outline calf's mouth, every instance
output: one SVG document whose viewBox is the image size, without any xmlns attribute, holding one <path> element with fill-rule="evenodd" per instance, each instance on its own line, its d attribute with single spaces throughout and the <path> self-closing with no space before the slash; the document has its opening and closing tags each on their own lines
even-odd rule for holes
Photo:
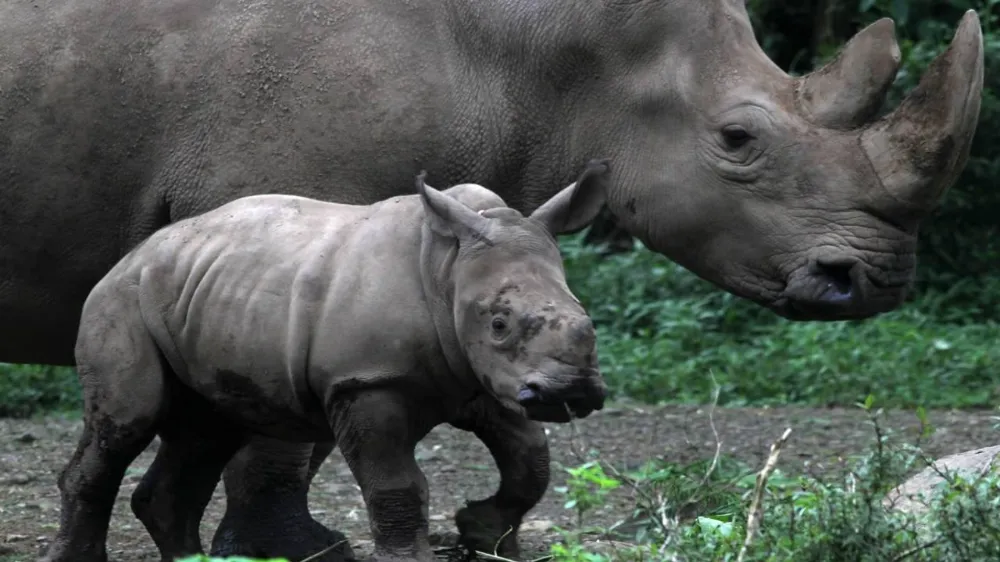
<svg viewBox="0 0 1000 562">
<path fill-rule="evenodd" d="M 607 392 L 606 387 L 597 369 L 575 367 L 571 369 L 564 367 L 557 373 L 549 374 L 538 372 L 531 375 L 518 391 L 517 402 L 524 410 L 527 417 L 535 421 L 565 423 L 575 418 L 583 418 L 603 408 Z"/>
</svg>

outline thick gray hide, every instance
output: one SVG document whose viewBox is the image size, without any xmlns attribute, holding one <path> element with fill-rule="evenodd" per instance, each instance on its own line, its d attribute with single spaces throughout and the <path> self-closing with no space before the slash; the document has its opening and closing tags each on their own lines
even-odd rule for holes
<svg viewBox="0 0 1000 562">
<path fill-rule="evenodd" d="M 376 559 L 434 559 L 427 541 L 427 484 L 413 457 L 414 446 L 436 425 L 464 419 L 486 404 L 514 415 L 544 421 L 569 421 L 569 410 L 582 417 L 602 407 L 606 389 L 598 371 L 594 326 L 566 283 L 554 235 L 590 222 L 604 200 L 597 182 L 574 183 L 526 219 L 480 185 L 462 185 L 442 193 L 421 184 L 421 194 L 394 198 L 371 206 L 350 206 L 285 195 L 251 196 L 161 229 L 124 258 L 95 288 L 85 303 L 76 351 L 85 399 L 85 427 L 79 449 L 62 474 L 62 523 L 46 561 L 104 561 L 108 511 L 127 465 L 158 432 L 164 440 L 155 463 L 170 467 L 137 489 L 136 513 L 150 531 L 165 560 L 200 552 L 194 519 L 194 536 L 177 536 L 159 525 L 191 514 L 190 505 L 204 506 L 230 457 L 252 432 L 288 441 L 336 440 L 360 485 L 371 517 Z M 458 201 L 458 197 L 489 203 L 480 213 Z"/>
<path fill-rule="evenodd" d="M 280 192 L 342 202 L 368 203 L 407 192 L 418 165 L 433 170 L 432 185 L 470 181 L 495 187 L 512 207 L 529 213 L 574 176 L 587 158 L 610 157 L 615 164 L 607 205 L 626 229 L 656 250 L 721 287 L 793 319 L 863 318 L 898 307 L 914 274 L 917 228 L 963 168 L 979 114 L 984 51 L 979 20 L 971 10 L 959 23 L 954 39 L 899 110 L 873 122 L 901 60 L 891 20 L 882 19 L 860 32 L 831 64 L 806 77 L 791 78 L 767 59 L 754 38 L 743 0 L 603 0 L 563 4 L 531 0 L 386 2 L 382 0 L 49 0 L 0 2 L 0 348 L 0 361 L 71 364 L 80 311 L 88 292 L 127 251 L 160 227 L 245 195 Z M 305 490 L 331 445 L 304 446 L 259 439 L 236 456 L 226 472 L 227 511 L 218 535 L 218 553 L 308 553 L 336 538 L 308 517 Z M 541 428 L 484 416 L 461 424 L 481 437 L 502 466 L 501 497 L 546 487 L 547 453 Z M 531 485 L 519 480 L 517 454 L 533 458 Z M 539 497 L 518 499 L 518 513 Z"/>
</svg>

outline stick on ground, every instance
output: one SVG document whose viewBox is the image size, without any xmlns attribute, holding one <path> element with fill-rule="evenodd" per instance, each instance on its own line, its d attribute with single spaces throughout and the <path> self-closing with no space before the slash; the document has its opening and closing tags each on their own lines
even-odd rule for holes
<svg viewBox="0 0 1000 562">
<path fill-rule="evenodd" d="M 746 538 L 737 558 L 737 562 L 743 562 L 752 543 L 756 536 L 763 518 L 763 497 L 768 479 L 776 467 L 777 462 L 781 449 L 787 440 L 792 430 L 789 426 L 781 437 L 771 445 L 770 452 L 764 466 L 756 477 L 756 481 L 747 522 Z"/>
</svg>

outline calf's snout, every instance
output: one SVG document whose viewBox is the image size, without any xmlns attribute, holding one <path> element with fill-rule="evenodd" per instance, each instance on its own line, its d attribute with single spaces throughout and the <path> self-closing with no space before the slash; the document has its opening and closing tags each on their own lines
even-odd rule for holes
<svg viewBox="0 0 1000 562">
<path fill-rule="evenodd" d="M 518 392 L 517 401 L 525 410 L 528 417 L 537 421 L 568 422 L 573 417 L 582 418 L 602 409 L 607 395 L 607 388 L 598 370 L 590 367 L 568 369 L 564 367 L 558 374 L 537 374 L 522 384 Z"/>
</svg>

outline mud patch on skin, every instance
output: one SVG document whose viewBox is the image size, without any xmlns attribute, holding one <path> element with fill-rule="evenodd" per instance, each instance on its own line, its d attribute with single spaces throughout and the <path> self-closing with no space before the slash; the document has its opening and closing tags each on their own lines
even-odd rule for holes
<svg viewBox="0 0 1000 562">
<path fill-rule="evenodd" d="M 515 284 L 507 284 L 500 288 L 489 307 L 489 311 L 491 314 L 495 314 L 503 312 L 509 312 L 511 301 L 507 294 L 511 292 L 520 292 L 520 287 Z"/>
<path fill-rule="evenodd" d="M 529 314 L 525 314 L 518 319 L 521 338 L 525 342 L 529 341 L 538 335 L 546 324 L 547 320 L 545 316 Z"/>
<path fill-rule="evenodd" d="M 7 550 L 10 562 L 35 562 L 39 549 L 51 540 L 58 518 L 58 492 L 54 480 L 74 450 L 82 428 L 80 420 L 60 415 L 28 420 L 0 419 L 0 546 Z M 724 455 L 740 459 L 759 470 L 772 442 L 789 426 L 794 430 L 778 464 L 788 474 L 843 474 L 837 457 L 860 454 L 874 439 L 866 417 L 853 408 L 796 408 L 720 408 L 714 413 Z M 604 410 L 575 423 L 577 449 L 595 448 L 604 460 L 618 466 L 636 467 L 651 457 L 683 463 L 710 459 L 716 447 L 705 406 L 651 406 L 618 403 L 607 403 Z M 417 446 L 416 459 L 429 482 L 429 521 L 432 545 L 454 547 L 457 538 L 453 516 L 469 500 L 481 500 L 495 493 L 499 478 L 487 448 L 470 433 L 440 425 Z M 370 555 L 373 548 L 362 496 L 340 452 L 336 450 L 319 470 L 309 495 L 309 508 L 320 523 L 345 533 L 359 558 Z M 129 508 L 128 499 L 146 467 L 150 464 L 158 446 L 156 440 L 130 467 L 115 502 L 108 547 L 111 562 L 161 562 L 154 545 Z M 931 411 L 926 413 L 937 430 L 926 443 L 925 453 L 935 457 L 996 444 L 991 411 Z M 562 507 L 566 499 L 553 488 L 566 485 L 566 473 L 553 466 L 550 487 L 539 504 L 529 512 L 519 533 L 522 559 L 529 560 L 548 554 L 549 546 L 560 539 L 550 526 L 574 527 L 575 513 Z M 546 423 L 553 462 L 573 467 L 581 463 L 571 451 L 572 427 Z M 606 505 L 596 509 L 590 523 L 607 526 L 629 515 L 632 505 L 626 486 L 612 492 Z M 912 411 L 887 411 L 884 425 L 911 443 L 921 431 L 920 423 Z M 201 526 L 203 541 L 212 537 L 226 504 L 220 481 Z M 454 552 L 441 552 L 440 560 L 461 558 Z"/>
<path fill-rule="evenodd" d="M 308 440 L 313 441 L 330 439 L 332 435 L 325 417 L 317 410 L 319 415 L 314 419 L 308 418 L 301 413 L 283 404 L 268 393 L 268 389 L 255 382 L 252 377 L 228 370 L 223 369 L 216 372 L 215 385 L 211 390 L 209 401 L 212 408 L 242 426 L 273 436 L 297 441 Z"/>
</svg>

